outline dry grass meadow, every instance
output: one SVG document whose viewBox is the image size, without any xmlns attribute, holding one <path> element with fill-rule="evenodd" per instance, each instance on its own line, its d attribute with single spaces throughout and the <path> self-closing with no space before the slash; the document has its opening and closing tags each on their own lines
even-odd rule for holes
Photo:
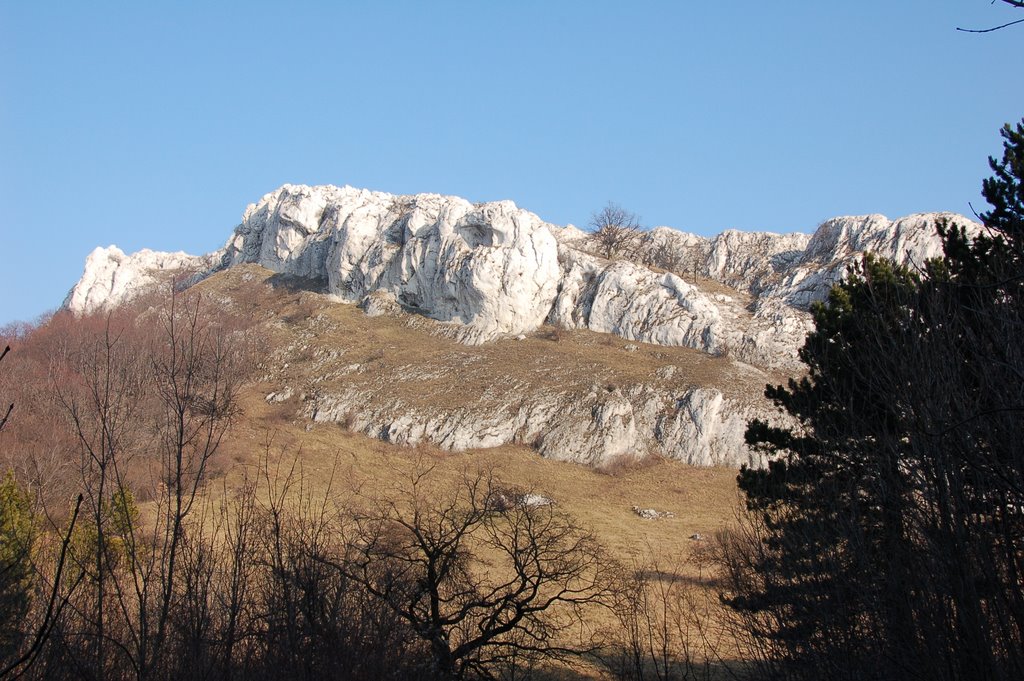
<svg viewBox="0 0 1024 681">
<path fill-rule="evenodd" d="M 507 339 L 472 347 L 445 337 L 444 325 L 409 314 L 370 318 L 353 305 L 331 302 L 328 297 L 276 279 L 269 271 L 250 265 L 220 273 L 199 287 L 205 294 L 245 315 L 261 320 L 267 336 L 262 381 L 248 387 L 242 395 L 243 414 L 221 452 L 221 468 L 230 480 L 269 451 L 272 458 L 293 458 L 315 491 L 322 491 L 330 479 L 333 493 L 374 495 L 400 483 L 404 472 L 417 462 L 429 461 L 438 476 L 456 476 L 486 468 L 506 482 L 548 496 L 592 531 L 621 559 L 651 549 L 665 556 L 686 555 L 694 546 L 693 534 L 709 537 L 732 522 L 738 503 L 735 469 L 690 467 L 661 458 L 605 472 L 545 459 L 526 446 L 510 445 L 491 449 L 448 452 L 430 446 L 402 447 L 346 431 L 341 424 L 313 423 L 301 415 L 297 398 L 270 405 L 263 397 L 285 385 L 325 391 L 354 382 L 373 392 L 395 394 L 409 403 L 452 406 L 478 400 L 507 386 L 514 389 L 577 386 L 581 391 L 596 382 L 619 385 L 672 381 L 681 386 L 713 385 L 726 392 L 741 395 L 762 389 L 765 382 L 783 378 L 754 371 L 736 374 L 733 362 L 686 348 L 671 348 L 630 342 L 605 334 L 544 328 L 524 340 Z M 632 511 L 633 506 L 671 512 L 675 517 L 644 521 Z M 659 378 L 659 370 L 671 366 L 677 369 L 671 379 Z M 338 365 L 360 369 L 335 377 Z M 418 377 L 415 381 L 401 380 L 401 373 Z"/>
<path fill-rule="evenodd" d="M 355 307 L 255 266 L 242 266 L 217 274 L 196 287 L 208 302 L 254 321 L 259 338 L 257 379 L 241 390 L 239 415 L 217 454 L 206 493 L 211 504 L 243 488 L 246 479 L 264 476 L 261 495 L 292 473 L 293 494 L 345 508 L 366 506 L 401 493 L 413 473 L 430 467 L 432 483 L 454 488 L 466 477 L 486 470 L 505 485 L 546 496 L 590 533 L 622 566 L 656 565 L 659 572 L 685 579 L 699 594 L 712 628 L 719 618 L 716 585 L 702 559 L 717 533 L 733 525 L 740 504 L 735 469 L 692 467 L 659 458 L 599 470 L 543 458 L 526 444 L 455 452 L 428 445 L 414 447 L 391 444 L 348 430 L 344 423 L 313 422 L 303 411 L 302 396 L 308 392 L 358 388 L 374 400 L 395 398 L 420 407 L 456 408 L 538 391 L 585 391 L 596 385 L 628 388 L 651 383 L 666 389 L 713 386 L 734 397 L 752 394 L 769 382 L 785 379 L 693 350 L 633 343 L 610 335 L 545 327 L 524 339 L 506 339 L 480 345 L 466 345 L 453 339 L 453 327 L 407 312 L 371 318 Z M 720 641 L 715 670 L 705 670 L 705 678 L 727 678 L 738 666 L 734 641 Z M 551 670 L 552 678 L 608 678 L 608 674 L 594 665 L 569 671 Z M 265 398 L 287 386 L 295 394 L 277 403 Z M 667 517 L 644 519 L 633 508 L 662 511 Z M 606 621 L 589 624 L 614 626 L 614 614 L 605 612 Z"/>
<path fill-rule="evenodd" d="M 222 555 L 231 544 L 230 518 L 282 518 L 295 532 L 306 532 L 317 508 L 332 550 L 348 550 L 361 521 L 386 515 L 389 501 L 408 509 L 413 476 L 429 468 L 429 490 L 417 499 L 428 515 L 478 475 L 485 474 L 501 492 L 531 493 L 551 499 L 557 513 L 546 516 L 592 536 L 599 546 L 587 569 L 597 580 L 595 601 L 551 615 L 569 628 L 552 630 L 573 653 L 575 665 L 548 668 L 540 678 L 638 678 L 621 670 L 635 630 L 623 619 L 642 614 L 675 628 L 663 649 L 674 659 L 687 652 L 709 662 L 700 675 L 688 672 L 665 678 L 721 678 L 743 663 L 734 641 L 717 628 L 723 618 L 713 571 L 708 561 L 718 533 L 734 524 L 740 504 L 734 468 L 696 468 L 653 456 L 638 461 L 628 455 L 599 470 L 540 456 L 525 428 L 502 447 L 451 452 L 429 443 L 411 447 L 367 436 L 349 416 L 353 409 L 415 410 L 415 418 L 488 418 L 497 408 L 507 413 L 535 404 L 574 419 L 575 400 L 602 391 L 670 396 L 709 386 L 738 401 L 785 377 L 693 350 L 644 344 L 605 334 L 546 326 L 527 336 L 473 345 L 459 341 L 460 328 L 399 309 L 373 317 L 311 285 L 248 264 L 218 273 L 193 287 L 203 313 L 221 316 L 240 360 L 234 370 L 242 380 L 228 430 L 208 462 L 203 449 L 199 503 L 183 512 L 191 545 Z M 65 429 L 69 405 L 40 388 L 52 371 L 54 352 L 84 374 L 58 373 L 72 399 L 89 394 L 89 368 L 113 360 L 125 379 L 114 390 L 119 397 L 139 389 L 140 405 L 124 403 L 125 441 L 115 476 L 138 506 L 138 527 L 156 547 L 168 522 L 174 452 L 149 441 L 163 434 L 158 410 L 167 404 L 143 397 L 169 380 L 146 353 L 166 314 L 166 290 L 139 302 L 120 319 L 59 317 L 39 330 L 17 373 L 0 376 L 5 393 L 24 387 L 15 400 L 27 415 L 3 434 L 19 458 L 6 461 L 26 479 L 36 481 L 49 523 L 60 529 L 72 513 L 66 500 L 97 477 L 98 461 L 88 439 Z M 480 535 L 465 540 L 466 579 L 506 581 L 510 557 Z M 146 559 L 158 554 L 140 551 L 95 582 L 113 588 L 114 580 L 143 574 Z M 338 394 L 357 397 L 321 420 L 314 407 Z M 251 555 L 255 569 L 270 564 L 260 545 Z M 131 632 L 132 606 L 125 605 L 122 624 Z M 660 517 L 647 520 L 637 509 L 654 509 Z M 491 487 L 473 502 L 491 504 Z M 60 355 L 80 340 L 83 353 Z M 94 631 L 76 620 L 67 631 Z M 582 556 L 593 545 L 585 538 L 576 550 Z M 104 466 L 114 460 L 111 449 L 102 449 Z M 632 606 L 652 596 L 643 614 Z M 704 643 L 709 634 L 715 641 L 713 652 Z M 277 585 L 258 593 L 273 596 Z M 59 532 L 49 537 L 55 551 Z"/>
</svg>

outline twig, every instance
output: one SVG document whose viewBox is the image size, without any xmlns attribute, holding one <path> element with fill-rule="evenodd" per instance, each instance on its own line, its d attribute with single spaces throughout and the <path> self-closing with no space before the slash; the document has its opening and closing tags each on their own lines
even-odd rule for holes
<svg viewBox="0 0 1024 681">
<path fill-rule="evenodd" d="M 13 402 L 8 408 L 2 419 L 0 419 L 0 430 L 2 430 L 14 408 Z M 1 353 L 0 351 L 0 361 L 2 361 L 10 351 L 11 349 L 8 344 Z"/>
<path fill-rule="evenodd" d="M 957 31 L 972 33 L 987 33 L 999 30 L 1020 23 L 1024 23 L 1024 19 L 1018 19 L 1001 25 L 986 29 L 967 29 L 959 27 L 956 28 Z M 1018 7 L 1023 5 L 1014 5 Z"/>
<path fill-rule="evenodd" d="M 974 215 L 978 220 L 980 222 L 984 223 L 984 221 L 974 208 L 972 202 L 969 201 L 968 204 L 971 210 Z"/>
</svg>

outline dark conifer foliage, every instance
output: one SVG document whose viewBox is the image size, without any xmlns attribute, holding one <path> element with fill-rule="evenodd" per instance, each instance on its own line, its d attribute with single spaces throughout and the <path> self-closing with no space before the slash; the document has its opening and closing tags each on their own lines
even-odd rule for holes
<svg viewBox="0 0 1024 681">
<path fill-rule="evenodd" d="M 868 256 L 813 312 L 816 327 L 800 353 L 809 370 L 803 379 L 767 389 L 766 394 L 800 423 L 796 428 L 782 428 L 751 422 L 747 440 L 777 458 L 766 470 L 743 470 L 738 480 L 747 498 L 755 540 L 732 555 L 730 604 L 743 615 L 753 635 L 765 645 L 766 672 L 785 678 L 1024 679 L 1024 447 L 1021 428 L 1024 400 L 1024 124 L 1003 128 L 1004 158 L 989 160 L 995 175 L 984 182 L 983 194 L 993 208 L 980 216 L 986 229 L 973 236 L 958 224 L 941 226 L 945 255 L 914 270 Z"/>
</svg>

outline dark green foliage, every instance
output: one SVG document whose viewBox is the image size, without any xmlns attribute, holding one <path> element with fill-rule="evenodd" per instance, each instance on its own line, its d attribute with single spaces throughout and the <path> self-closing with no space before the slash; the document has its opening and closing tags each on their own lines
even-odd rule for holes
<svg viewBox="0 0 1024 681">
<path fill-rule="evenodd" d="M 981 216 L 987 231 L 971 236 L 960 226 L 942 225 L 945 258 L 928 263 L 920 273 L 868 256 L 813 312 L 816 327 L 800 353 L 809 374 L 785 387 L 769 387 L 766 394 L 801 423 L 797 429 L 775 428 L 758 421 L 749 426 L 747 440 L 777 458 L 766 470 L 742 470 L 739 481 L 761 530 L 761 545 L 752 562 L 757 578 L 737 588 L 729 603 L 761 625 L 754 633 L 767 642 L 772 672 L 791 678 L 1024 678 L 1024 449 L 1021 426 L 1024 390 L 1024 125 L 1004 128 L 1005 152 L 1002 161 L 990 160 L 995 175 L 984 183 L 983 193 L 993 208 Z"/>
<path fill-rule="evenodd" d="M 0 663 L 9 659 L 17 650 L 26 632 L 25 619 L 31 603 L 32 587 L 32 551 L 37 532 L 31 500 L 28 494 L 16 481 L 9 471 L 0 484 Z"/>
</svg>

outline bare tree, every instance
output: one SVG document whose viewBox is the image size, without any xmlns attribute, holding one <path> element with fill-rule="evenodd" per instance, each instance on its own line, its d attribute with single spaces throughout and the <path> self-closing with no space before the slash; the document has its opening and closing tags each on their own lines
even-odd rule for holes
<svg viewBox="0 0 1024 681">
<path fill-rule="evenodd" d="M 666 557 L 662 551 L 648 547 L 643 557 L 635 559 L 621 586 L 614 610 L 619 626 L 612 637 L 613 647 L 604 662 L 620 681 L 695 681 L 702 679 L 723 678 L 726 673 L 732 674 L 730 661 L 743 659 L 737 640 L 722 618 L 723 608 L 716 595 L 717 575 L 716 556 L 698 546 L 691 554 Z"/>
<path fill-rule="evenodd" d="M 582 630 L 588 608 L 611 604 L 616 571 L 592 536 L 552 505 L 532 505 L 528 496 L 503 492 L 493 475 L 485 472 L 466 476 L 454 492 L 432 485 L 428 471 L 415 473 L 400 494 L 378 504 L 372 513 L 356 518 L 348 559 L 341 570 L 404 620 L 429 644 L 435 672 L 441 678 L 457 679 L 472 677 L 491 678 L 543 658 L 564 657 L 595 649 Z"/>
<path fill-rule="evenodd" d="M 2 417 L 0 417 L 0 431 L 5 426 L 14 408 L 14 404 L 12 403 L 8 405 L 8 406 Z M 10 347 L 8 344 L 1 353 L 0 351 L 0 362 L 10 351 Z"/>
<path fill-rule="evenodd" d="M 0 679 L 20 676 L 28 672 L 39 656 L 67 602 L 67 595 L 61 589 L 69 546 L 84 497 L 79 493 L 50 580 L 49 594 L 41 614 L 34 623 L 29 618 L 33 587 L 44 596 L 46 589 L 46 579 L 33 573 L 38 535 L 37 518 L 29 496 L 16 482 L 11 470 L 0 484 L 0 607 Z M 6 426 L 15 406 L 12 402 L 0 418 L 0 432 Z M 1 362 L 11 349 L 8 344 L 0 354 Z M 32 624 L 36 624 L 34 636 L 28 637 L 27 633 Z"/>
<path fill-rule="evenodd" d="M 137 438 L 138 417 L 145 389 L 141 353 L 121 336 L 123 329 L 109 315 L 100 333 L 84 341 L 77 352 L 70 353 L 69 364 L 54 367 L 54 376 L 73 375 L 55 380 L 55 388 L 77 442 L 79 465 L 88 525 L 77 538 L 72 555 L 76 569 L 87 585 L 72 603 L 80 631 L 78 639 L 88 649 L 81 652 L 82 663 L 95 669 L 98 678 L 104 678 L 114 667 L 110 660 L 112 641 L 119 637 L 110 630 L 120 625 L 113 569 L 120 561 L 120 545 L 112 540 L 114 520 L 110 502 L 118 492 L 118 471 L 132 455 Z"/>
<path fill-rule="evenodd" d="M 696 245 L 685 247 L 669 239 L 655 233 L 647 233 L 642 240 L 641 261 L 645 266 L 663 269 L 683 277 L 692 277 L 692 281 L 697 281 L 703 261 L 703 255 L 701 247 Z"/>
<path fill-rule="evenodd" d="M 128 315 L 109 316 L 99 335 L 68 354 L 66 366 L 54 368 L 54 374 L 68 374 L 57 383 L 67 420 L 76 436 L 88 521 L 71 554 L 88 585 L 75 601 L 68 639 L 89 643 L 88 656 L 68 651 L 98 677 L 131 675 L 140 678 L 150 677 L 165 663 L 166 645 L 181 576 L 181 557 L 187 520 L 193 513 L 211 464 L 235 412 L 235 399 L 245 364 L 244 351 L 200 305 L 199 297 L 173 293 L 164 312 L 147 312 L 149 324 L 139 325 Z M 143 525 L 133 496 L 140 491 L 154 499 L 155 519 Z"/>
<path fill-rule="evenodd" d="M 348 513 L 338 513 L 331 487 L 335 475 L 328 476 L 326 490 L 314 494 L 301 470 L 299 452 L 289 458 L 282 449 L 280 457 L 272 464 L 269 441 L 258 467 L 259 485 L 242 490 L 226 535 L 228 579 L 221 578 L 220 637 L 231 645 L 225 645 L 226 672 L 248 679 L 276 679 L 284 677 L 302 679 L 336 678 L 351 681 L 396 681 L 409 678 L 430 678 L 428 647 L 390 607 L 347 576 L 344 566 L 347 553 L 343 530 Z M 233 656 L 231 646 L 239 650 Z"/>
<path fill-rule="evenodd" d="M 592 239 L 599 253 L 606 258 L 623 257 L 629 258 L 636 254 L 641 244 L 641 226 L 639 216 L 610 201 L 606 206 L 592 215 L 590 222 Z"/>
<path fill-rule="evenodd" d="M 156 427 L 159 434 L 161 488 L 166 492 L 159 499 L 160 517 L 156 529 L 154 560 L 147 567 L 159 574 L 158 613 L 153 624 L 153 637 L 150 663 L 157 662 L 166 638 L 178 567 L 179 553 L 184 535 L 185 519 L 192 513 L 198 494 L 205 483 L 210 462 L 219 447 L 237 409 L 236 398 L 242 372 L 243 359 L 229 341 L 201 311 L 198 297 L 179 299 L 178 294 L 172 294 L 170 309 L 163 317 L 161 342 L 152 354 L 152 375 L 160 406 Z M 140 650 L 142 660 L 147 661 L 147 651 Z"/>
</svg>

